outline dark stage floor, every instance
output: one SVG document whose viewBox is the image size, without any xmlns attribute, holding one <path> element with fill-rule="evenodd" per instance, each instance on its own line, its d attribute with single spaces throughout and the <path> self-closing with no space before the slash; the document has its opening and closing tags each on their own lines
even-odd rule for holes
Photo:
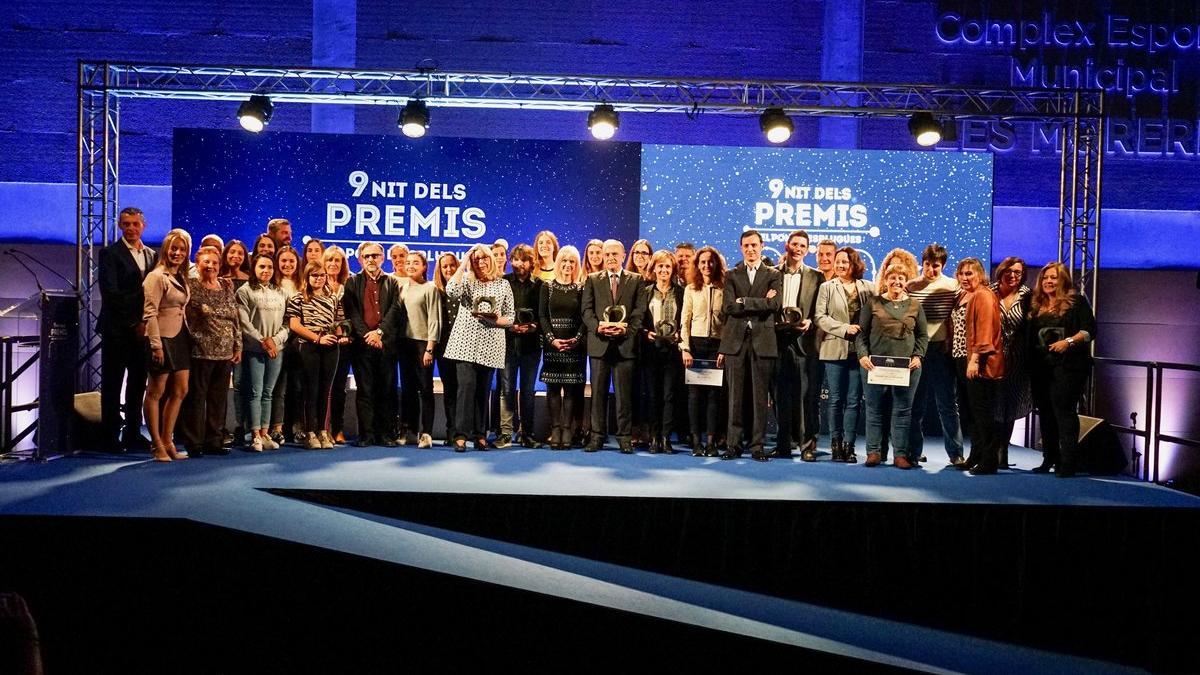
<svg viewBox="0 0 1200 675">
<path fill-rule="evenodd" d="M 1067 480 L 1029 473 L 1041 455 L 1016 447 L 1010 453 L 1016 468 L 996 476 L 974 477 L 947 467 L 939 443 L 929 442 L 924 469 L 907 471 L 830 463 L 824 454 L 819 462 L 696 459 L 687 454 L 623 456 L 611 449 L 598 453 L 510 450 L 456 454 L 447 449 L 338 448 L 321 452 L 290 448 L 259 454 L 241 452 L 160 465 L 143 456 L 76 456 L 39 464 L 28 462 L 0 465 L 0 516 L 71 516 L 190 520 L 208 525 L 665 620 L 846 657 L 873 664 L 935 672 L 1118 672 L 1127 668 L 1108 662 L 1059 654 L 713 584 L 524 545 L 296 496 L 324 492 L 505 496 L 616 497 L 869 504 L 976 505 L 1187 511 L 1200 509 L 1200 498 L 1125 478 L 1079 478 Z M 944 577 L 944 570 L 929 569 L 931 584 Z"/>
</svg>

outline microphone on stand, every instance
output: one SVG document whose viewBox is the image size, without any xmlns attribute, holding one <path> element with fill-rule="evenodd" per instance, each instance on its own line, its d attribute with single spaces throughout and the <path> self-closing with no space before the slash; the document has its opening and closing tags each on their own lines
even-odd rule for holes
<svg viewBox="0 0 1200 675">
<path fill-rule="evenodd" d="M 68 279 L 59 272 L 37 258 L 26 252 L 15 248 L 11 248 L 4 252 L 20 262 L 18 254 L 28 260 L 43 268 L 66 283 L 69 289 L 78 296 L 80 293 L 75 283 Z"/>
<path fill-rule="evenodd" d="M 3 254 L 9 256 L 30 274 L 34 280 L 40 294 L 44 294 L 45 290 L 41 283 L 37 274 L 24 262 L 15 253 L 15 249 L 7 249 Z"/>
</svg>

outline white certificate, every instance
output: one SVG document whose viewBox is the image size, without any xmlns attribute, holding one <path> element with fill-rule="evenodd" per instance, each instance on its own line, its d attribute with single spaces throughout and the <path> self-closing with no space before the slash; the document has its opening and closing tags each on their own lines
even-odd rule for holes
<svg viewBox="0 0 1200 675">
<path fill-rule="evenodd" d="M 685 369 L 685 384 L 690 385 L 713 386 L 721 386 L 723 382 L 723 369 L 717 367 L 715 360 L 694 359 L 692 366 Z"/>
<path fill-rule="evenodd" d="M 910 362 L 909 357 L 870 356 L 870 361 L 875 367 L 868 372 L 867 384 L 909 387 L 911 372 L 908 367 Z"/>
</svg>

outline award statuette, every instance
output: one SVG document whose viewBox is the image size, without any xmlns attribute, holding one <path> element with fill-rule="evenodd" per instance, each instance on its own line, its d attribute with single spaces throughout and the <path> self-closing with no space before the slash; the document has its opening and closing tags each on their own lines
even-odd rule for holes
<svg viewBox="0 0 1200 675">
<path fill-rule="evenodd" d="M 475 298 L 472 306 L 471 315 L 478 319 L 486 321 L 495 322 L 499 316 L 498 310 L 499 304 L 496 298 L 492 296 L 481 296 Z"/>
<path fill-rule="evenodd" d="M 515 315 L 515 323 L 518 325 L 535 323 L 535 319 L 533 310 L 528 308 L 521 308 L 516 310 Z"/>
<path fill-rule="evenodd" d="M 678 328 L 674 322 L 669 320 L 664 320 L 655 324 L 654 328 L 655 336 L 655 342 L 658 344 L 669 344 L 677 341 Z"/>
<path fill-rule="evenodd" d="M 784 307 L 780 310 L 779 319 L 779 323 L 784 327 L 791 328 L 797 330 L 804 321 L 801 310 L 796 307 Z"/>
<path fill-rule="evenodd" d="M 626 319 L 626 309 L 624 305 L 609 305 L 602 311 L 603 320 L 599 322 L 599 327 L 603 328 L 608 327 L 627 328 Z"/>
</svg>

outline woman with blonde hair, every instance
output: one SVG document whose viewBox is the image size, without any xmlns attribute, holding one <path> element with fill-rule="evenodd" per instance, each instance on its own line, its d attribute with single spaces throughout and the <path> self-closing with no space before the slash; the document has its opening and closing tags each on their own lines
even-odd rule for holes
<svg viewBox="0 0 1200 675">
<path fill-rule="evenodd" d="M 456 360 L 460 393 L 456 418 L 455 452 L 464 452 L 467 437 L 474 439 L 475 450 L 486 450 L 487 403 L 491 380 L 495 369 L 504 367 L 506 351 L 505 329 L 513 325 L 515 314 L 513 294 L 509 282 L 500 276 L 492 253 L 487 247 L 477 244 L 468 251 L 466 263 L 459 267 L 445 285 L 449 301 L 460 305 L 445 352 L 446 357 Z"/>
<path fill-rule="evenodd" d="M 149 374 L 144 401 L 144 416 L 151 435 L 154 459 L 163 462 L 188 458 L 187 453 L 179 451 L 173 442 L 174 430 L 188 387 L 191 352 L 190 338 L 187 330 L 185 309 L 190 297 L 187 275 L 190 240 L 183 232 L 171 231 L 163 240 L 156 265 L 143 280 L 144 303 L 143 314 L 149 346 L 148 367 Z"/>
<path fill-rule="evenodd" d="M 337 367 L 333 378 L 330 402 L 330 433 L 335 444 L 345 444 L 344 424 L 346 401 L 346 392 L 351 360 L 347 354 L 340 354 Z M 346 251 L 337 245 L 331 245 L 324 250 L 321 260 L 327 275 L 326 283 L 330 290 L 340 303 L 344 293 L 344 284 L 350 276 Z"/>
<path fill-rule="evenodd" d="M 544 282 L 552 281 L 556 276 L 556 269 L 555 265 L 560 247 L 557 237 L 550 230 L 544 230 L 537 233 L 535 237 L 533 246 L 534 256 L 534 267 L 533 276 Z"/>
<path fill-rule="evenodd" d="M 1075 475 L 1078 465 L 1077 441 L 1079 432 L 1077 407 L 1085 388 L 1092 364 L 1092 359 L 1088 343 L 1096 338 L 1096 321 L 1089 301 L 1076 290 L 1067 267 L 1058 262 L 1050 262 L 1041 269 L 1033 293 L 1029 315 L 1029 353 L 1032 394 L 1041 420 L 1044 460 L 1033 472 L 1044 473 L 1054 469 L 1057 477 L 1067 478 Z"/>
<path fill-rule="evenodd" d="M 555 278 L 542 284 L 538 306 L 539 324 L 545 346 L 540 380 L 546 384 L 547 400 L 551 431 L 549 445 L 552 450 L 568 450 L 572 442 L 575 405 L 580 402 L 585 379 L 585 365 L 584 352 L 586 329 L 582 321 L 582 287 L 580 283 L 580 258 L 578 250 L 572 246 L 565 246 L 559 250 L 555 260 Z"/>
</svg>

